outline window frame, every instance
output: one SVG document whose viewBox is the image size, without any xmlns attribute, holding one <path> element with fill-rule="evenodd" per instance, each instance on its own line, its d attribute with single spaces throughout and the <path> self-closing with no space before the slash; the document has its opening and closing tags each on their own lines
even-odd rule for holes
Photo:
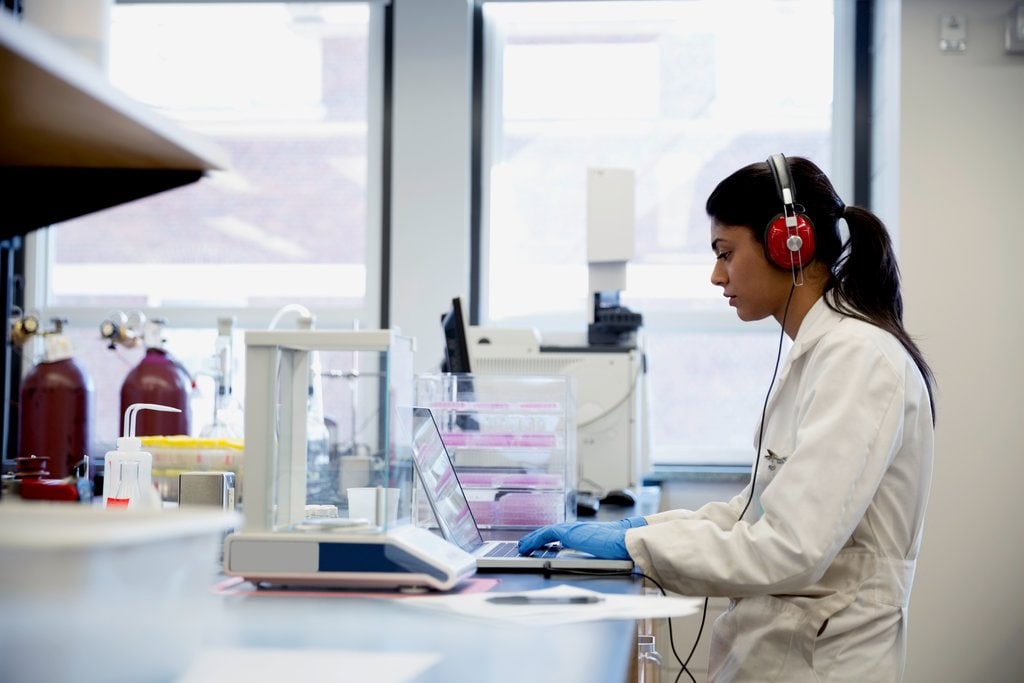
<svg viewBox="0 0 1024 683">
<path fill-rule="evenodd" d="M 834 46 L 832 128 L 832 169 L 830 176 L 840 196 L 855 198 L 854 185 L 863 186 L 863 178 L 854 183 L 855 153 L 863 159 L 865 138 L 870 139 L 870 122 L 856 115 L 870 89 L 870 83 L 853 77 L 868 67 L 860 60 L 871 35 L 866 35 L 863 17 L 872 11 L 873 0 L 853 2 L 833 0 L 834 28 Z M 501 106 L 495 93 L 500 91 L 501 45 L 493 28 L 483 20 L 483 5 L 504 3 L 541 4 L 546 0 L 476 0 L 475 17 L 482 46 L 474 60 L 474 89 L 481 94 L 474 98 L 474 119 L 479 121 L 474 138 L 474 162 L 479 171 L 475 177 L 477 210 L 474 224 L 473 277 L 469 317 L 473 324 L 489 325 L 487 305 L 489 289 L 488 170 L 493 166 L 495 142 L 487 137 L 500 129 L 500 124 L 488 119 L 489 112 L 500 118 Z M 732 310 L 723 307 L 720 311 L 644 311 L 643 335 L 685 333 L 762 334 L 777 329 L 772 320 L 751 324 L 739 321 Z M 734 463 L 750 457 L 748 453 L 726 451 L 722 463 L 716 463 L 716 454 L 694 449 L 683 459 L 678 454 L 685 444 L 652 443 L 649 460 L 657 469 L 721 470 L 732 471 L 750 469 Z M 504 317 L 499 326 L 558 330 L 563 321 L 557 314 Z M 622 0 L 588 0 L 592 2 L 617 2 Z M 764 384 L 766 388 L 771 377 L 766 377 Z"/>
<path fill-rule="evenodd" d="M 384 302 L 387 273 L 385 253 L 386 218 L 383 209 L 386 199 L 385 177 L 387 166 L 384 149 L 386 130 L 384 115 L 389 106 L 387 102 L 385 37 L 387 31 L 386 10 L 391 0 L 315 0 L 324 4 L 356 4 L 368 6 L 369 14 L 368 50 L 367 177 L 366 256 L 365 261 L 366 291 L 362 307 L 322 307 L 314 311 L 318 327 L 344 329 L 358 325 L 365 328 L 379 326 L 385 317 Z M 24 311 L 40 311 L 44 319 L 95 320 L 97 325 L 109 315 L 112 307 L 50 305 L 50 301 L 56 237 L 50 228 L 41 228 L 26 236 L 24 247 Z M 177 306 L 173 304 L 141 309 L 146 315 L 172 320 L 174 328 L 188 329 L 209 328 L 218 316 L 235 315 L 238 328 L 264 328 L 280 306 L 229 307 Z M 302 0 L 114 0 L 117 5 L 204 4 L 303 4 Z"/>
<path fill-rule="evenodd" d="M 421 0 L 367 0 L 382 19 L 382 50 L 371 49 L 371 67 L 384 72 L 379 81 L 380 97 L 371 94 L 370 125 L 378 126 L 379 144 L 371 142 L 371 152 L 383 148 L 378 168 L 369 168 L 370 182 L 379 182 L 380 194 L 375 200 L 368 197 L 370 213 L 379 217 L 379 231 L 368 222 L 367 273 L 371 267 L 379 268 L 377 280 L 368 279 L 368 287 L 380 282 L 378 311 L 367 301 L 367 315 L 358 317 L 364 327 L 371 327 L 379 315 L 379 325 L 400 324 L 406 333 L 418 337 L 417 372 L 434 360 L 436 320 L 433 303 L 467 291 L 452 290 L 452 282 L 464 277 L 469 296 L 466 300 L 471 323 L 479 325 L 484 283 L 481 260 L 482 173 L 482 133 L 480 105 L 483 94 L 481 67 L 485 39 L 481 23 L 482 3 L 522 0 L 475 0 L 468 6 L 456 7 L 465 0 L 443 0 L 446 22 L 460 21 L 463 9 L 472 21 L 472 53 L 465 65 L 458 61 L 459 46 L 449 48 L 442 63 L 429 71 L 429 75 L 448 81 L 461 78 L 456 72 L 466 69 L 466 103 L 471 105 L 473 126 L 467 163 L 472 165 L 466 197 L 450 188 L 427 201 L 421 196 L 405 196 L 409 187 L 398 183 L 404 197 L 392 199 L 392 184 L 410 174 L 429 172 L 434 162 L 421 161 L 422 153 L 435 147 L 420 145 L 410 138 L 410 124 L 393 110 L 392 88 L 407 98 L 415 97 L 419 90 L 408 91 L 410 53 L 415 59 L 415 77 L 421 76 L 422 53 L 430 42 L 425 35 L 408 40 L 411 22 L 415 25 Z M 834 116 L 855 119 L 854 134 L 860 140 L 854 152 L 852 141 L 834 137 L 832 177 L 842 195 L 863 206 L 869 206 L 863 189 L 870 184 L 870 165 L 865 166 L 864 153 L 870 150 L 870 106 L 865 111 L 865 102 L 870 102 L 871 81 L 861 77 L 872 69 L 870 23 L 861 20 L 873 12 L 874 0 L 834 0 L 836 58 Z M 644 310 L 646 326 L 680 330 L 729 328 L 740 329 L 730 312 L 666 316 Z M 419 272 L 409 254 L 410 233 L 422 231 L 426 226 L 453 247 L 436 256 L 435 271 L 440 263 L 445 277 Z M 45 253 L 33 245 L 40 233 L 28 235 L 25 246 L 16 256 L 27 261 L 23 309 L 32 311 L 41 272 L 45 276 Z M 174 327 L 209 327 L 213 309 L 173 309 L 161 307 L 157 313 L 170 319 Z M 430 132 L 449 143 L 456 133 L 465 134 L 465 123 L 458 116 L 426 120 Z M 99 322 L 110 309 L 38 308 L 47 317 L 60 316 L 75 320 L 87 315 Z M 264 327 L 269 315 L 253 310 L 238 316 L 238 328 Z M 345 328 L 353 323 L 348 314 L 318 319 L 318 324 Z M 460 172 L 463 155 L 457 154 L 443 166 L 446 175 Z M 401 35 L 393 34 L 392 23 L 397 6 L 403 8 Z M 458 219 L 469 198 L 465 239 Z M 174 0 L 114 0 L 124 4 L 162 3 Z M 410 212 L 426 217 L 408 226 Z M 413 290 L 419 303 L 414 307 L 406 301 Z M 858 67 L 854 85 L 854 52 L 862 62 Z M 379 260 L 371 260 L 371 247 L 380 254 Z M 469 253 L 468 265 L 463 265 L 462 253 Z M 447 94 L 451 97 L 453 83 L 447 82 Z M 855 179 L 852 160 L 853 156 L 858 162 Z M 397 129 L 396 143 L 392 149 L 393 129 Z M 399 72 L 393 84 L 391 68 Z M 196 4 L 207 0 L 178 0 Z M 854 88 L 856 88 L 856 117 L 854 110 Z M 417 131 L 424 122 L 416 118 Z M 404 208 L 391 206 L 401 200 Z M 659 454 L 654 452 L 653 459 L 658 465 Z M 536 321 L 542 329 L 547 321 Z M 275 0 L 249 0 L 253 2 L 270 2 Z M 855 35 L 853 18 L 858 19 Z M 220 0 L 225 3 L 244 0 Z"/>
<path fill-rule="evenodd" d="M 365 293 L 362 306 L 311 307 L 318 327 L 334 329 L 371 328 L 388 325 L 389 258 L 388 241 L 390 230 L 390 129 L 391 93 L 390 73 L 393 0 L 316 0 L 319 4 L 360 5 L 368 9 L 366 147 Z M 54 305 L 49 302 L 55 254 L 55 236 L 50 228 L 41 228 L 28 233 L 13 254 L 13 276 L 21 285 L 14 290 L 16 308 L 27 314 L 37 314 L 46 329 L 48 320 L 61 319 L 78 322 L 73 332 L 87 329 L 92 320 L 99 344 L 99 326 L 117 306 L 82 306 Z M 283 309 L 279 306 L 179 306 L 162 304 L 150 307 L 130 307 L 131 311 L 140 310 L 147 317 L 169 320 L 168 336 L 187 341 L 188 350 L 178 358 L 196 363 L 196 342 L 202 335 L 215 335 L 217 319 L 230 316 L 235 318 L 236 351 L 242 359 L 239 330 L 264 328 Z M 116 389 L 107 386 L 119 378 L 98 373 L 87 361 L 83 368 L 92 376 L 94 421 L 89 451 L 94 459 L 110 446 L 101 429 L 99 400 L 116 402 Z M 33 369 L 33 360 L 41 349 L 41 335 L 34 337 L 17 353 L 11 353 L 10 375 L 4 378 L 10 389 L 11 403 L 17 404 L 23 378 Z M 304 4 L 302 0 L 112 0 L 119 5 L 199 4 Z M 11 411 L 0 461 L 4 471 L 12 470 L 18 453 L 19 427 L 17 410 Z M 244 390 L 244 365 L 240 366 L 236 388 Z M 195 379 L 203 374 L 203 367 L 194 365 Z M 126 362 L 138 349 L 124 351 Z"/>
</svg>

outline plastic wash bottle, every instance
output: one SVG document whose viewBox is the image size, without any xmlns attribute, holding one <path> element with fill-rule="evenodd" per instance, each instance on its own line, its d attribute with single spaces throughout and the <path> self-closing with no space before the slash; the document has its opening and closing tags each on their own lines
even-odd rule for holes
<svg viewBox="0 0 1024 683">
<path fill-rule="evenodd" d="M 135 436 L 137 412 L 144 409 L 169 412 L 180 412 L 179 408 L 155 404 L 135 403 L 125 411 L 123 432 L 126 436 L 118 437 L 116 444 L 116 450 L 108 451 L 105 456 L 103 491 L 103 507 L 133 507 L 158 508 L 162 505 L 160 496 L 153 484 L 152 473 L 152 454 L 141 450 L 142 440 Z M 122 482 L 122 476 L 137 477 L 137 482 L 127 480 Z"/>
</svg>

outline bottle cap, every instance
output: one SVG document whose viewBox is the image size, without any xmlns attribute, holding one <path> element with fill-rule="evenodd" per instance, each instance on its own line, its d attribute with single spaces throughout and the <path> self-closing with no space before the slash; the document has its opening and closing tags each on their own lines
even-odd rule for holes
<svg viewBox="0 0 1024 683">
<path fill-rule="evenodd" d="M 119 437 L 116 441 L 116 450 L 121 451 L 141 451 L 142 440 L 136 437 Z"/>
</svg>

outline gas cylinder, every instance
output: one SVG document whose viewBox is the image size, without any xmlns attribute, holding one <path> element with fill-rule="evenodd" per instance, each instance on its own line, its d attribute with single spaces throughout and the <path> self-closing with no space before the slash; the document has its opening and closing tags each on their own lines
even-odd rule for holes
<svg viewBox="0 0 1024 683">
<path fill-rule="evenodd" d="M 54 329 L 43 336 L 44 353 L 39 361 L 24 378 L 20 391 L 19 456 L 25 458 L 34 456 L 48 458 L 49 478 L 58 479 L 68 476 L 88 452 L 93 416 L 93 385 L 90 375 L 73 359 L 70 342 L 63 333 L 64 319 L 53 319 Z"/>
<path fill-rule="evenodd" d="M 120 393 L 120 414 L 122 421 L 127 410 L 134 404 L 157 404 L 177 409 L 182 412 L 145 412 L 137 415 L 136 436 L 190 435 L 190 397 L 192 389 L 192 379 L 186 369 L 166 348 L 162 333 L 165 320 L 153 319 L 146 322 L 144 332 L 145 354 L 140 363 L 129 372 L 122 385 Z"/>
</svg>

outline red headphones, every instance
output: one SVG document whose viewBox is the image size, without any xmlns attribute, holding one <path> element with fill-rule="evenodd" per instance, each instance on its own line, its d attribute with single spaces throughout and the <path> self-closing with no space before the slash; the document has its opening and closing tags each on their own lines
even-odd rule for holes
<svg viewBox="0 0 1024 683">
<path fill-rule="evenodd" d="M 797 212 L 797 206 L 788 162 L 782 154 L 773 154 L 767 161 L 775 182 L 778 193 L 783 205 L 783 211 L 770 220 L 765 229 L 764 242 L 766 253 L 770 261 L 780 267 L 792 270 L 795 284 L 801 283 L 803 265 L 811 261 L 814 255 L 815 244 L 813 223 L 805 214 Z M 798 283 L 796 278 L 799 270 L 800 276 Z"/>
</svg>

